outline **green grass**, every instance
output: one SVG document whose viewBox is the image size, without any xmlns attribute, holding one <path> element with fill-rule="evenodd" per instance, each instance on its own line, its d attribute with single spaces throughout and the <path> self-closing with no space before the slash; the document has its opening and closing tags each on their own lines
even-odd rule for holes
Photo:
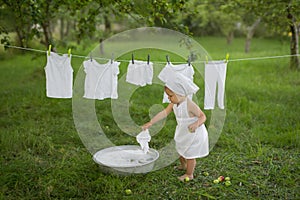
<svg viewBox="0 0 300 200">
<path fill-rule="evenodd" d="M 45 56 L 28 52 L 22 55 L 1 55 L 0 68 L 0 96 L 0 146 L 1 160 L 0 199 L 299 199 L 300 164 L 299 160 L 300 134 L 300 73 L 289 70 L 289 58 L 233 62 L 228 63 L 226 85 L 226 118 L 221 136 L 208 157 L 198 160 L 194 180 L 187 183 L 181 183 L 176 178 L 183 173 L 174 170 L 173 165 L 147 174 L 126 176 L 103 173 L 92 160 L 92 156 L 83 145 L 75 128 L 72 115 L 72 99 L 50 99 L 45 96 L 45 78 L 44 74 Z M 231 59 L 251 57 L 289 54 L 288 41 L 281 42 L 269 39 L 254 39 L 249 54 L 243 54 L 244 40 L 237 37 L 230 46 L 226 45 L 224 38 L 210 38 L 206 37 L 198 40 L 214 59 L 223 59 L 228 51 Z M 131 98 L 130 112 L 135 123 L 141 125 L 149 119 L 148 110 L 151 105 L 160 103 L 156 93 L 161 94 L 162 88 L 158 86 L 148 87 L 137 90 Z M 111 100 L 96 101 L 97 115 L 103 129 L 109 138 L 118 144 L 135 144 L 135 140 L 122 132 L 114 121 L 110 108 Z M 171 140 L 175 124 L 174 116 L 170 116 L 161 132 L 152 138 L 150 146 L 158 149 Z M 221 184 L 216 185 L 211 182 L 220 175 L 230 176 L 233 184 L 228 188 Z M 165 54 L 152 53 L 151 59 L 165 61 Z M 74 57 L 72 64 L 76 72 L 83 60 Z M 137 59 L 146 58 L 147 53 L 135 53 Z M 200 106 L 203 107 L 203 93 L 199 92 Z M 132 195 L 125 195 L 125 189 L 132 189 Z M 125 73 L 126 64 L 121 64 L 121 73 Z M 74 54 L 85 54 L 79 48 Z M 131 54 L 122 56 L 129 60 Z M 148 98 L 139 98 L 146 93 Z M 203 175 L 204 171 L 209 173 L 208 177 Z M 210 111 L 203 111 L 210 117 Z"/>
</svg>

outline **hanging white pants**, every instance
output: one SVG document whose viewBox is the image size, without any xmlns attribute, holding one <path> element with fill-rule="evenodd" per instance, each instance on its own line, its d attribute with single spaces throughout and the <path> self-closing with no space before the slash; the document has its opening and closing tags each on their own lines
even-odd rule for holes
<svg viewBox="0 0 300 200">
<path fill-rule="evenodd" d="M 221 61 L 211 61 L 205 64 L 205 88 L 204 105 L 204 109 L 209 110 L 214 109 L 215 105 L 216 90 L 218 89 L 217 97 L 218 105 L 220 109 L 224 109 L 224 103 L 225 87 L 225 83 L 227 67 L 227 62 Z"/>
<path fill-rule="evenodd" d="M 134 63 L 134 64 L 130 62 L 128 65 L 127 69 L 126 82 L 128 82 L 132 84 L 142 86 L 142 87 L 147 85 L 147 84 L 151 85 L 152 84 L 153 74 L 153 63 L 149 62 L 149 65 L 147 62 L 135 60 Z"/>
</svg>

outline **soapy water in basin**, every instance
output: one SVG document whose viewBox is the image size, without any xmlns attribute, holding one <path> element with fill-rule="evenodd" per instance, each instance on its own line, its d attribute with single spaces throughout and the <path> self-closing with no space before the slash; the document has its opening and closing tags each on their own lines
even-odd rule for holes
<svg viewBox="0 0 300 200">
<path fill-rule="evenodd" d="M 104 149 L 99 151 L 95 154 L 94 155 L 94 160 L 99 164 L 114 168 L 115 167 L 122 168 L 133 167 L 137 167 L 145 165 L 153 162 L 158 159 L 159 155 L 157 151 L 153 149 L 149 149 L 148 153 L 144 153 L 144 151 L 139 147 L 141 146 L 131 145 L 126 145 L 122 146 L 117 146 Z"/>
</svg>

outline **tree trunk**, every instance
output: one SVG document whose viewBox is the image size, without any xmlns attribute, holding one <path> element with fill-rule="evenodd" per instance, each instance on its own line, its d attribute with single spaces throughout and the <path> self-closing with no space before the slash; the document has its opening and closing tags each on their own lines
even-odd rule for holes
<svg viewBox="0 0 300 200">
<path fill-rule="evenodd" d="M 245 53 L 248 53 L 250 51 L 251 41 L 255 32 L 256 27 L 258 26 L 261 21 L 261 18 L 259 18 L 252 24 L 253 25 L 247 28 L 247 33 L 245 47 Z"/>
<path fill-rule="evenodd" d="M 232 31 L 230 31 L 227 36 L 226 39 L 227 39 L 227 43 L 229 46 L 232 42 L 234 37 L 234 32 Z"/>
<path fill-rule="evenodd" d="M 52 46 L 52 51 L 56 52 L 56 50 L 54 46 L 55 45 L 51 43 L 53 42 L 52 39 L 52 35 L 50 27 L 49 22 L 46 22 L 42 24 L 41 25 L 43 29 L 45 42 L 44 40 L 42 43 L 47 47 L 51 44 Z"/>
<path fill-rule="evenodd" d="M 49 25 L 44 23 L 42 25 L 44 36 L 44 42 L 43 43 L 47 46 L 51 45 L 50 44 L 49 28 Z"/>
<path fill-rule="evenodd" d="M 43 41 L 44 45 L 48 48 L 49 45 L 52 45 L 52 51 L 56 52 L 55 46 L 54 46 L 52 38 L 51 24 L 50 21 L 51 17 L 48 16 L 51 16 L 50 10 L 50 6 L 51 2 L 50 0 L 46 1 L 44 2 L 46 2 L 44 14 L 44 19 L 41 23 L 42 29 L 43 29 L 44 37 L 45 41 Z"/>
<path fill-rule="evenodd" d="M 299 40 L 299 33 L 296 20 L 295 18 L 290 11 L 290 10 L 289 6 L 287 10 L 288 11 L 288 15 L 287 17 L 289 20 L 291 35 L 290 48 L 290 52 L 292 56 L 291 55 L 290 64 L 290 68 L 294 70 L 294 69 L 299 70 L 300 70 L 300 61 L 298 56 L 297 56 L 299 53 L 299 48 L 298 44 Z"/>
<path fill-rule="evenodd" d="M 63 17 L 61 17 L 60 20 L 60 39 L 63 40 L 65 35 L 64 34 L 65 26 L 65 22 Z"/>
<path fill-rule="evenodd" d="M 292 34 L 291 38 L 290 49 L 291 55 L 298 55 L 299 53 L 299 48 L 298 44 L 299 40 L 299 36 L 298 31 L 295 25 L 293 27 L 291 24 L 291 30 Z M 300 61 L 298 56 L 292 56 L 290 62 L 290 67 L 291 69 L 295 69 L 300 70 Z"/>
<path fill-rule="evenodd" d="M 107 14 L 104 15 L 105 27 L 105 31 L 107 32 L 111 32 L 111 23 L 107 15 Z"/>
<path fill-rule="evenodd" d="M 16 30 L 16 31 L 18 38 L 20 47 L 25 47 L 23 39 L 23 35 L 21 29 L 17 27 Z"/>
<path fill-rule="evenodd" d="M 66 31 L 65 32 L 65 36 L 68 37 L 69 35 L 69 34 L 71 27 L 72 24 L 70 18 L 68 21 L 67 19 Z M 72 39 L 72 38 L 71 37 L 71 39 Z"/>
</svg>

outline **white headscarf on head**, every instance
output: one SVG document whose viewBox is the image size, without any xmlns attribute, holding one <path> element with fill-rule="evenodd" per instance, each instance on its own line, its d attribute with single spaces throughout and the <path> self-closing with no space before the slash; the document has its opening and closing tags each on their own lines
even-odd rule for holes
<svg viewBox="0 0 300 200">
<path fill-rule="evenodd" d="M 191 80 L 185 76 L 181 74 L 177 73 L 171 73 L 169 78 L 166 80 L 165 85 L 167 87 L 171 90 L 176 94 L 183 96 L 188 96 L 188 95 L 196 93 L 199 89 L 199 87 Z"/>
</svg>

